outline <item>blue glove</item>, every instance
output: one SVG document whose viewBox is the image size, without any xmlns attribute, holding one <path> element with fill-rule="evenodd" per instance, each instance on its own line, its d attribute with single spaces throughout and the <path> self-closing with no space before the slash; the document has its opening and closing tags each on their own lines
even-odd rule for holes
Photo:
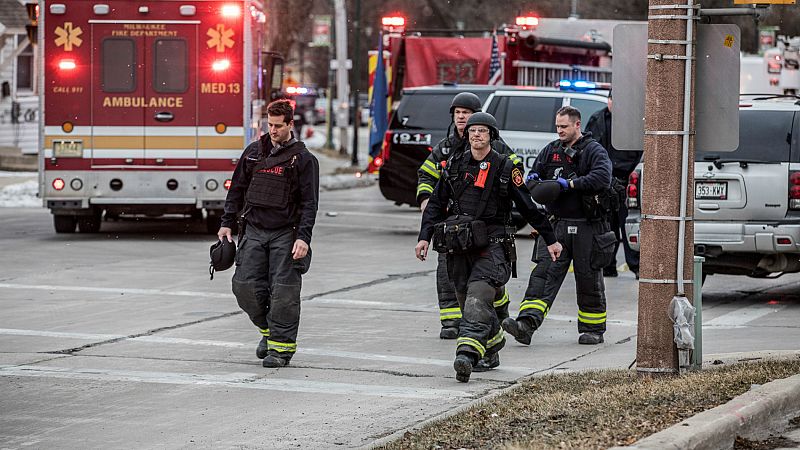
<svg viewBox="0 0 800 450">
<path fill-rule="evenodd" d="M 567 191 L 569 188 L 569 184 L 568 180 L 561 177 L 559 177 L 556 179 L 560 186 L 562 191 Z"/>
<path fill-rule="evenodd" d="M 526 181 L 535 181 L 539 180 L 539 174 L 535 172 L 530 172 L 527 176 Z"/>
</svg>

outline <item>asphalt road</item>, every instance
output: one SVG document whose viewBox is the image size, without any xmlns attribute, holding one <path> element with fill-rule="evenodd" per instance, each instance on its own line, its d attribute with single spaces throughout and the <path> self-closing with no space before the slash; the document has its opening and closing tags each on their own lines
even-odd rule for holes
<svg viewBox="0 0 800 450">
<path fill-rule="evenodd" d="M 392 205 L 374 187 L 324 192 L 313 243 L 314 259 L 304 282 L 298 352 L 288 368 L 264 370 L 254 353 L 260 334 L 239 309 L 229 287 L 232 271 L 221 272 L 210 282 L 207 272 L 208 248 L 214 238 L 203 234 L 204 224 L 178 220 L 107 222 L 100 234 L 55 235 L 48 211 L 36 208 L 0 208 L 2 257 L 0 278 L 0 448 L 349 448 L 367 445 L 384 436 L 480 398 L 527 375 L 591 368 L 626 368 L 634 361 L 636 349 L 637 283 L 630 271 L 606 280 L 610 325 L 604 345 L 590 347 L 577 345 L 575 289 L 570 275 L 542 329 L 537 332 L 530 348 L 511 341 L 501 353 L 501 368 L 474 376 L 468 384 L 456 383 L 452 366 L 454 342 L 440 340 L 434 285 L 435 258 L 421 263 L 412 256 L 419 222 L 419 210 Z M 800 277 L 795 275 L 773 280 L 710 276 L 704 289 L 705 355 L 766 350 L 796 350 L 800 341 Z M 514 313 L 528 281 L 525 276 L 509 283 Z M 519 239 L 520 261 L 530 257 L 532 239 Z"/>
</svg>

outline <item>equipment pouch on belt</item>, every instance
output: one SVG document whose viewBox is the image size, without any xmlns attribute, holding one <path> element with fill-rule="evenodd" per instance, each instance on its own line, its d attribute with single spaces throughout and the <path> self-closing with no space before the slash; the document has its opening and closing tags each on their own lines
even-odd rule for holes
<svg viewBox="0 0 800 450">
<path fill-rule="evenodd" d="M 434 225 L 433 244 L 434 250 L 440 253 L 446 253 L 459 254 L 468 252 L 474 250 L 485 248 L 489 243 L 487 230 L 485 222 L 479 220 L 475 220 L 470 216 L 453 216 L 442 222 Z"/>
<path fill-rule="evenodd" d="M 607 266 L 613 260 L 615 247 L 617 241 L 615 233 L 612 231 L 606 231 L 606 232 L 594 234 L 592 244 L 591 258 L 590 265 L 592 270 L 599 270 Z"/>
</svg>

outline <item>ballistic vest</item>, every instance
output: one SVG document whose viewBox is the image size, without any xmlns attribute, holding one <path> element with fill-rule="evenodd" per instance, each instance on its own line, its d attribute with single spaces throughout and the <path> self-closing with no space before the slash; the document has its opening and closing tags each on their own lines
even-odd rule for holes
<svg viewBox="0 0 800 450">
<path fill-rule="evenodd" d="M 275 208 L 282 209 L 287 207 L 292 193 L 293 187 L 298 185 L 298 173 L 296 162 L 304 146 L 293 139 L 284 145 L 282 150 L 276 155 L 264 156 L 263 145 L 259 142 L 260 158 L 254 167 L 245 198 L 250 205 L 268 208 Z"/>
<path fill-rule="evenodd" d="M 451 158 L 447 171 L 448 180 L 453 191 L 453 204 L 449 212 L 453 214 L 469 215 L 476 218 L 485 220 L 489 223 L 503 224 L 511 207 L 504 198 L 508 180 L 502 181 L 500 171 L 511 163 L 505 163 L 506 158 L 493 150 L 482 162 L 472 161 L 470 151 L 465 151 L 457 158 Z M 475 185 L 481 179 L 481 166 L 486 167 L 486 173 L 483 187 Z M 486 202 L 480 217 L 476 217 L 484 200 Z M 491 190 L 487 193 L 486 188 Z"/>
</svg>

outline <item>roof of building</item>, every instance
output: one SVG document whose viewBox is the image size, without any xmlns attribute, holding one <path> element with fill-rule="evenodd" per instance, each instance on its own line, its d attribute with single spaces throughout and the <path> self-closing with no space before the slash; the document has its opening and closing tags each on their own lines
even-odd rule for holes
<svg viewBox="0 0 800 450">
<path fill-rule="evenodd" d="M 15 0 L 2 0 L 0 3 L 0 23 L 8 30 L 24 30 L 29 21 L 26 9 L 22 4 Z"/>
</svg>

